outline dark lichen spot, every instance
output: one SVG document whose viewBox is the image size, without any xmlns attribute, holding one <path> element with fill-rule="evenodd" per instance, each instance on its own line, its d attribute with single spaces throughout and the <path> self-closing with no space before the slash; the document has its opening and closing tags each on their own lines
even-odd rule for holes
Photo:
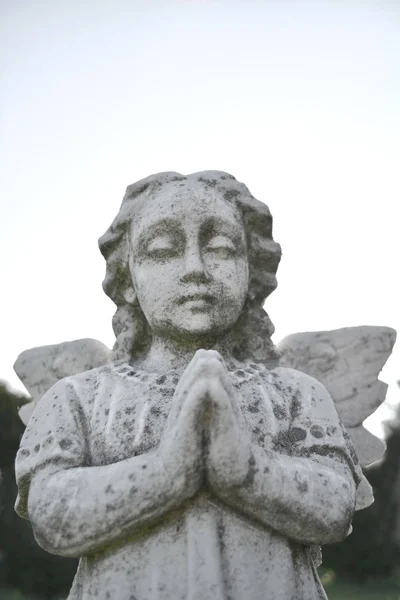
<svg viewBox="0 0 400 600">
<path fill-rule="evenodd" d="M 259 402 L 261 401 L 258 400 L 247 406 L 247 410 L 252 413 L 256 413 L 260 412 L 259 406 Z"/>
<path fill-rule="evenodd" d="M 40 448 L 40 444 L 36 444 L 34 448 L 34 450 L 36 453 L 39 452 Z"/>
<path fill-rule="evenodd" d="M 225 200 L 229 200 L 227 201 L 234 199 L 239 195 L 239 191 L 238 190 L 228 189 L 224 194 L 223 196 Z"/>
<path fill-rule="evenodd" d="M 135 185 L 133 185 L 133 188 L 131 192 L 128 192 L 128 194 L 127 198 L 132 199 L 133 199 L 146 191 L 147 188 L 149 187 L 150 183 L 146 183 L 144 184 L 143 184 L 139 187 L 135 187 Z"/>
<path fill-rule="evenodd" d="M 276 450 L 288 450 L 291 442 L 290 441 L 287 431 L 279 431 L 275 437 L 273 439 L 273 448 Z"/>
<path fill-rule="evenodd" d="M 245 377 L 246 375 L 245 371 L 241 369 L 239 369 L 235 371 L 235 374 L 240 377 Z"/>
<path fill-rule="evenodd" d="M 274 386 L 277 390 L 281 392 L 282 390 L 282 386 L 280 381 L 274 381 L 272 382 Z"/>
<path fill-rule="evenodd" d="M 327 427 L 326 432 L 328 436 L 332 436 L 337 431 L 337 427 L 331 425 Z"/>
<path fill-rule="evenodd" d="M 165 397 L 172 397 L 174 393 L 174 389 L 170 388 L 160 388 L 160 390 L 161 394 Z"/>
<path fill-rule="evenodd" d="M 72 441 L 64 438 L 65 439 L 60 440 L 59 445 L 62 450 L 65 450 L 71 447 L 72 443 Z"/>
<path fill-rule="evenodd" d="M 300 475 L 297 471 L 295 474 L 294 480 L 295 478 L 296 486 L 297 488 L 300 493 L 304 493 L 308 491 L 309 487 L 307 482 L 302 480 Z"/>
<path fill-rule="evenodd" d="M 264 467 L 264 471 L 263 469 L 264 474 L 266 474 L 270 472 L 270 470 L 268 466 Z"/>
<path fill-rule="evenodd" d="M 273 412 L 275 417 L 279 420 L 281 420 L 287 418 L 287 414 L 283 407 L 279 406 L 280 405 L 275 405 L 273 408 Z"/>
<path fill-rule="evenodd" d="M 225 527 L 224 523 L 220 521 L 217 526 L 217 534 L 220 548 L 223 551 L 225 547 Z"/>
<path fill-rule="evenodd" d="M 156 378 L 156 383 L 159 385 L 163 384 L 166 380 L 166 375 L 162 375 L 162 376 L 157 379 Z"/>
<path fill-rule="evenodd" d="M 30 451 L 26 449 L 22 449 L 24 450 L 21 450 L 21 455 L 24 456 L 28 456 L 30 455 Z"/>
<path fill-rule="evenodd" d="M 111 484 L 108 484 L 105 490 L 106 495 L 107 494 L 109 494 L 114 492 L 113 488 Z"/>
<path fill-rule="evenodd" d="M 294 443 L 304 440 L 307 436 L 307 432 L 303 429 L 299 427 L 291 427 L 288 432 L 288 436 L 291 442 Z"/>
<path fill-rule="evenodd" d="M 199 177 L 198 180 L 199 181 L 203 183 L 209 187 L 214 188 L 217 184 L 218 183 L 216 179 L 208 179 L 203 177 Z"/>
<path fill-rule="evenodd" d="M 253 484 L 255 475 L 258 471 L 259 470 L 254 467 L 256 462 L 253 454 L 251 454 L 248 464 L 249 465 L 248 472 L 245 479 L 243 483 L 244 486 L 250 486 Z"/>
<path fill-rule="evenodd" d="M 134 497 L 137 493 L 138 492 L 138 488 L 133 486 L 132 486 L 130 490 L 129 491 L 129 498 L 130 498 Z"/>
<path fill-rule="evenodd" d="M 321 426 L 317 425 L 313 425 L 310 429 L 311 435 L 316 438 L 320 438 L 324 437 L 324 430 Z"/>
<path fill-rule="evenodd" d="M 293 419 L 299 416 L 301 411 L 302 405 L 300 399 L 300 391 L 298 390 L 293 394 L 292 398 L 290 411 L 292 419 Z"/>
</svg>

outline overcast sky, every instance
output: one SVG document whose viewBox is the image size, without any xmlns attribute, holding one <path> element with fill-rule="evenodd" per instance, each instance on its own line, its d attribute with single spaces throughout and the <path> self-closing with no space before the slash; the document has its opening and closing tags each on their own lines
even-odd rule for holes
<svg viewBox="0 0 400 600">
<path fill-rule="evenodd" d="M 268 204 L 274 217 L 274 234 L 284 250 L 276 290 L 265 305 L 276 327 L 275 342 L 290 333 L 362 325 L 387 325 L 400 330 L 399 276 L 400 108 L 400 4 L 396 1 L 339 0 L 310 2 L 282 0 L 205 1 L 97 0 L 2 0 L 0 17 L 1 71 L 1 242 L 1 322 L 0 377 L 21 388 L 11 366 L 19 353 L 28 347 L 93 336 L 111 346 L 113 305 L 100 289 L 105 267 L 96 242 L 117 213 L 126 185 L 154 172 L 170 170 L 188 173 L 205 169 L 225 170 L 247 184 L 254 195 Z M 400 350 L 396 350 L 381 378 L 390 383 L 389 399 L 394 402 L 400 397 L 394 382 L 400 378 Z"/>
</svg>

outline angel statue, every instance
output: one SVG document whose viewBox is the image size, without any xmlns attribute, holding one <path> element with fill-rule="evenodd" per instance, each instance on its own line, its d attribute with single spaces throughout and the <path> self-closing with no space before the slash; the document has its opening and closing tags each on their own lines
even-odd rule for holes
<svg viewBox="0 0 400 600">
<path fill-rule="evenodd" d="M 90 359 L 96 368 L 79 372 L 85 360 L 75 360 L 67 377 L 48 376 L 54 384 L 36 404 L 28 422 L 16 460 L 16 474 L 19 491 L 15 510 L 30 521 L 37 541 L 47 552 L 81 559 L 68 600 L 311 600 L 327 598 L 316 572 L 319 547 L 347 537 L 356 506 L 365 506 L 373 499 L 352 443 L 326 387 L 307 373 L 307 356 L 313 367 L 313 343 L 287 339 L 280 352 L 271 341 L 273 326 L 262 304 L 275 288 L 281 248 L 272 238 L 272 217 L 266 205 L 252 197 L 247 187 L 225 172 L 207 171 L 184 176 L 174 172 L 155 174 L 128 187 L 118 215 L 98 243 L 106 262 L 105 292 L 118 306 L 113 321 L 116 340 L 112 354 L 102 348 Z M 336 395 L 335 375 L 351 389 L 349 394 L 339 387 L 339 405 L 356 431 L 355 442 L 363 448 L 362 420 L 383 400 L 385 386 L 376 379 L 394 343 L 393 330 L 379 330 L 384 348 L 373 375 L 364 387 L 362 349 L 353 368 L 360 386 L 354 386 L 346 357 L 339 373 L 328 333 L 318 341 L 323 361 L 328 356 L 327 376 Z M 16 363 L 17 372 L 28 373 L 29 350 Z M 41 354 L 59 362 L 63 354 L 44 348 Z M 364 388 L 372 393 L 364 406 L 357 398 Z M 79 341 L 77 351 L 86 355 L 91 341 Z M 364 414 L 348 408 L 353 401 L 364 407 Z M 367 457 L 376 459 L 377 447 Z"/>
</svg>

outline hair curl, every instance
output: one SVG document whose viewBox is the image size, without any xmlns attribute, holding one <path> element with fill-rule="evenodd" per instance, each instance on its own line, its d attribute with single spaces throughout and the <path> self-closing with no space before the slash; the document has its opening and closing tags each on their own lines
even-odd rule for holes
<svg viewBox="0 0 400 600">
<path fill-rule="evenodd" d="M 268 315 L 263 308 L 264 301 L 277 286 L 276 273 L 281 256 L 281 246 L 272 239 L 272 216 L 267 206 L 253 197 L 246 186 L 238 181 L 230 174 L 218 171 L 205 171 L 186 176 L 173 172 L 155 174 L 128 186 L 119 212 L 110 227 L 99 240 L 99 248 L 106 261 L 106 274 L 103 284 L 103 289 L 116 305 L 117 310 L 113 318 L 113 327 L 116 338 L 114 349 L 114 358 L 128 361 L 145 353 L 150 344 L 152 334 L 136 296 L 126 301 L 127 293 L 133 289 L 129 267 L 130 230 L 134 217 L 135 200 L 139 197 L 144 198 L 150 196 L 164 185 L 176 181 L 191 180 L 199 182 L 207 188 L 212 188 L 220 193 L 226 201 L 234 203 L 242 214 L 247 241 L 249 268 L 249 285 L 247 297 L 240 317 L 226 337 L 233 355 L 240 360 L 252 360 L 268 363 L 275 362 L 279 356 L 271 339 L 274 327 Z"/>
</svg>

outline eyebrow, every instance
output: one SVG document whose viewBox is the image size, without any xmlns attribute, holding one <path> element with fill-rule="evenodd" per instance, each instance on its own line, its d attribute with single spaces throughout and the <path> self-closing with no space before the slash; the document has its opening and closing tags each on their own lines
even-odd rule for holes
<svg viewBox="0 0 400 600">
<path fill-rule="evenodd" d="M 159 235 L 169 235 L 179 233 L 181 232 L 181 227 L 179 221 L 175 219 L 168 218 L 164 218 L 152 224 L 149 228 L 142 232 L 139 236 L 138 243 L 140 247 L 149 243 L 155 237 Z"/>
<path fill-rule="evenodd" d="M 209 241 L 213 237 L 217 235 L 226 235 L 234 240 L 238 244 L 244 245 L 244 240 L 242 235 L 242 231 L 238 222 L 228 221 L 221 217 L 215 217 L 213 216 L 206 220 L 202 225 L 200 231 L 200 238 L 204 241 Z"/>
</svg>

